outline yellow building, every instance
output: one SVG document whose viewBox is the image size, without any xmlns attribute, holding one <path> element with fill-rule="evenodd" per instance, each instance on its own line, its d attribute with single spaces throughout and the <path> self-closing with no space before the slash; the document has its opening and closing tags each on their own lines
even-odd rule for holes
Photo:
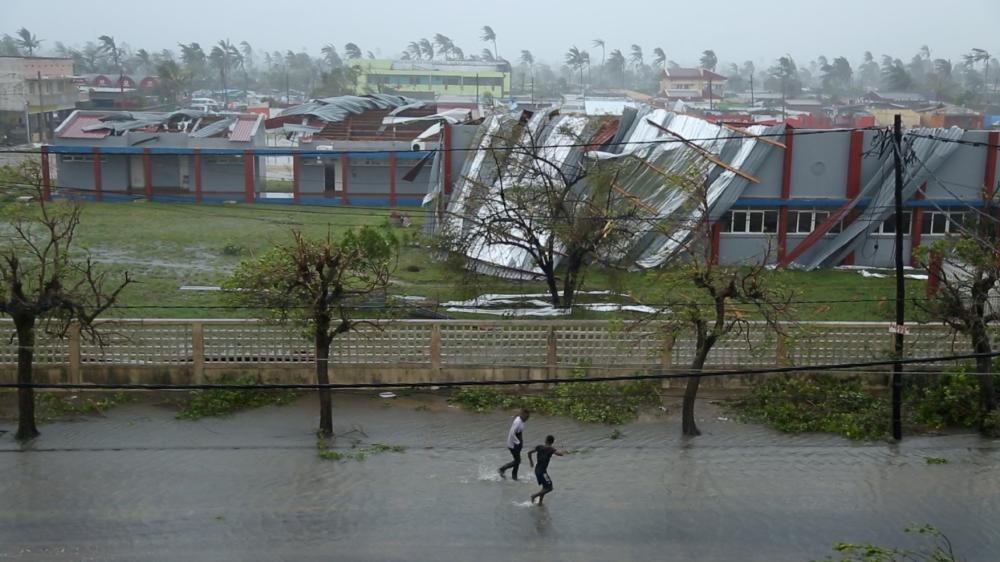
<svg viewBox="0 0 1000 562">
<path fill-rule="evenodd" d="M 904 108 L 866 107 L 866 111 L 875 117 L 877 126 L 892 126 L 894 123 L 894 118 L 897 114 L 901 116 L 902 126 L 908 128 L 919 127 L 921 122 L 921 114 L 914 109 Z"/>
</svg>

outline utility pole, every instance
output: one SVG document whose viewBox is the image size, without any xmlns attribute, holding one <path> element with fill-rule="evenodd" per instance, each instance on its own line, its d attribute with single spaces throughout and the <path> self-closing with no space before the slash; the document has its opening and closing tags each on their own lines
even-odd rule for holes
<svg viewBox="0 0 1000 562">
<path fill-rule="evenodd" d="M 894 328 L 894 360 L 892 374 L 892 435 L 894 440 L 900 441 L 902 436 L 901 412 L 902 392 L 902 363 L 904 348 L 905 317 L 904 313 L 905 297 L 905 286 L 903 272 L 903 229 L 904 225 L 902 199 L 903 178 L 902 159 L 902 134 L 901 115 L 897 114 L 894 119 L 893 142 L 893 151 L 895 175 L 895 250 L 896 296 L 896 322 Z"/>
<path fill-rule="evenodd" d="M 750 84 L 751 106 L 752 108 L 755 104 L 754 93 L 754 85 L 753 81 L 754 77 L 754 73 L 752 71 L 750 74 L 750 81 L 749 79 Z"/>
</svg>

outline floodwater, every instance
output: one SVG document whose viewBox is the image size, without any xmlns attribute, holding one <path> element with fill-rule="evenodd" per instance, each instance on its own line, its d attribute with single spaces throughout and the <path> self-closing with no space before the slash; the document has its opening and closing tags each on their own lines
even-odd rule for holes
<svg viewBox="0 0 1000 562">
<path fill-rule="evenodd" d="M 42 425 L 43 435 L 24 451 L 13 442 L 13 423 L 0 423 L 0 504 L 0 560 L 476 560 L 584 561 L 588 560 L 801 561 L 825 558 L 838 541 L 914 546 L 902 529 L 913 524 L 932 524 L 949 535 L 961 560 L 991 562 L 1000 558 L 1000 443 L 968 435 L 909 438 L 900 445 L 856 444 L 831 436 L 784 436 L 759 427 L 717 419 L 724 415 L 707 403 L 701 404 L 703 437 L 681 440 L 676 416 L 653 417 L 620 428 L 622 435 L 613 440 L 611 428 L 533 415 L 525 432 L 530 445 L 550 434 L 574 454 L 553 459 L 549 471 L 556 486 L 543 507 L 528 505 L 528 496 L 537 489 L 525 464 L 521 482 L 499 479 L 494 469 L 508 459 L 503 445 L 510 413 L 474 414 L 448 407 L 437 397 L 422 395 L 391 400 L 341 395 L 335 399 L 338 449 L 349 453 L 353 441 L 405 446 L 408 450 L 340 462 L 319 460 L 315 447 L 316 401 L 308 396 L 297 403 L 195 422 L 176 421 L 172 409 L 150 404 L 126 404 L 96 418 Z M 947 464 L 927 464 L 927 457 L 947 458 Z"/>
</svg>

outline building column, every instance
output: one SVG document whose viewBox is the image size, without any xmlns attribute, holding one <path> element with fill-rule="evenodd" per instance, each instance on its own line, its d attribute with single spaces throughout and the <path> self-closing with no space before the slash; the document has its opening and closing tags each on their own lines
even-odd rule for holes
<svg viewBox="0 0 1000 562">
<path fill-rule="evenodd" d="M 46 144 L 41 147 L 41 164 L 42 186 L 42 196 L 44 200 L 49 201 L 51 200 L 51 178 L 49 156 L 49 148 Z"/>
<path fill-rule="evenodd" d="M 718 265 L 720 261 L 721 231 L 721 223 L 717 221 L 711 227 L 710 263 L 713 265 Z"/>
<path fill-rule="evenodd" d="M 254 173 L 254 153 L 250 150 L 246 150 L 243 152 L 244 178 L 244 196 L 246 204 L 253 204 L 255 196 Z"/>
<path fill-rule="evenodd" d="M 788 218 L 788 202 L 791 192 L 791 179 L 793 156 L 793 152 L 794 132 L 791 126 L 786 125 L 785 136 L 784 140 L 785 144 L 785 148 L 783 156 L 781 190 L 780 194 L 781 202 L 779 213 L 777 251 L 777 260 L 780 262 L 784 260 L 787 252 Z"/>
<path fill-rule="evenodd" d="M 446 121 L 442 121 L 442 135 L 443 161 L 443 190 L 445 195 L 450 195 L 452 191 L 452 171 L 451 167 L 452 161 L 452 137 L 451 124 Z"/>
<path fill-rule="evenodd" d="M 390 152 L 388 156 L 389 176 L 389 188 L 390 192 L 389 199 L 389 207 L 397 207 L 397 156 L 395 152 Z"/>
<path fill-rule="evenodd" d="M 292 187 L 293 203 L 297 204 L 300 203 L 301 183 L 301 156 L 296 152 L 292 157 L 292 172 L 293 170 Z"/>
<path fill-rule="evenodd" d="M 95 201 L 100 202 L 103 200 L 102 193 L 102 174 L 101 151 L 99 147 L 93 147 L 93 180 L 95 196 Z"/>
<path fill-rule="evenodd" d="M 848 168 L 847 183 L 845 191 L 845 195 L 848 200 L 853 200 L 860 194 L 860 185 L 864 138 L 864 132 L 859 130 L 850 132 L 850 138 Z M 857 210 L 852 210 L 845 219 L 845 226 L 850 224 L 857 218 L 858 214 Z M 852 252 L 842 262 L 843 265 L 854 265 L 854 253 Z"/>
<path fill-rule="evenodd" d="M 348 154 L 342 153 L 340 157 L 341 187 L 341 205 L 350 205 L 349 194 L 349 176 L 350 158 Z"/>
<path fill-rule="evenodd" d="M 143 148 L 143 166 L 144 188 L 144 193 L 147 200 L 153 200 L 152 169 L 152 156 L 150 148 Z"/>
<path fill-rule="evenodd" d="M 202 157 L 200 149 L 193 149 L 193 169 L 195 189 L 195 198 L 197 203 L 201 203 L 203 199 L 202 172 Z"/>
</svg>

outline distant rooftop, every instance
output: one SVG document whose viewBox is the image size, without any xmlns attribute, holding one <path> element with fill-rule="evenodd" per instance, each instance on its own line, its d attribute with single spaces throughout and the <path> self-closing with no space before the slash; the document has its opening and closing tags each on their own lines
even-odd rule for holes
<svg viewBox="0 0 1000 562">
<path fill-rule="evenodd" d="M 109 136 L 119 136 L 132 131 L 151 133 L 184 133 L 194 138 L 224 138 L 234 142 L 250 142 L 263 121 L 263 116 L 255 114 L 216 115 L 192 110 L 183 110 L 171 112 L 141 112 L 76 110 L 55 130 L 56 137 L 67 139 L 102 139 Z"/>
</svg>

